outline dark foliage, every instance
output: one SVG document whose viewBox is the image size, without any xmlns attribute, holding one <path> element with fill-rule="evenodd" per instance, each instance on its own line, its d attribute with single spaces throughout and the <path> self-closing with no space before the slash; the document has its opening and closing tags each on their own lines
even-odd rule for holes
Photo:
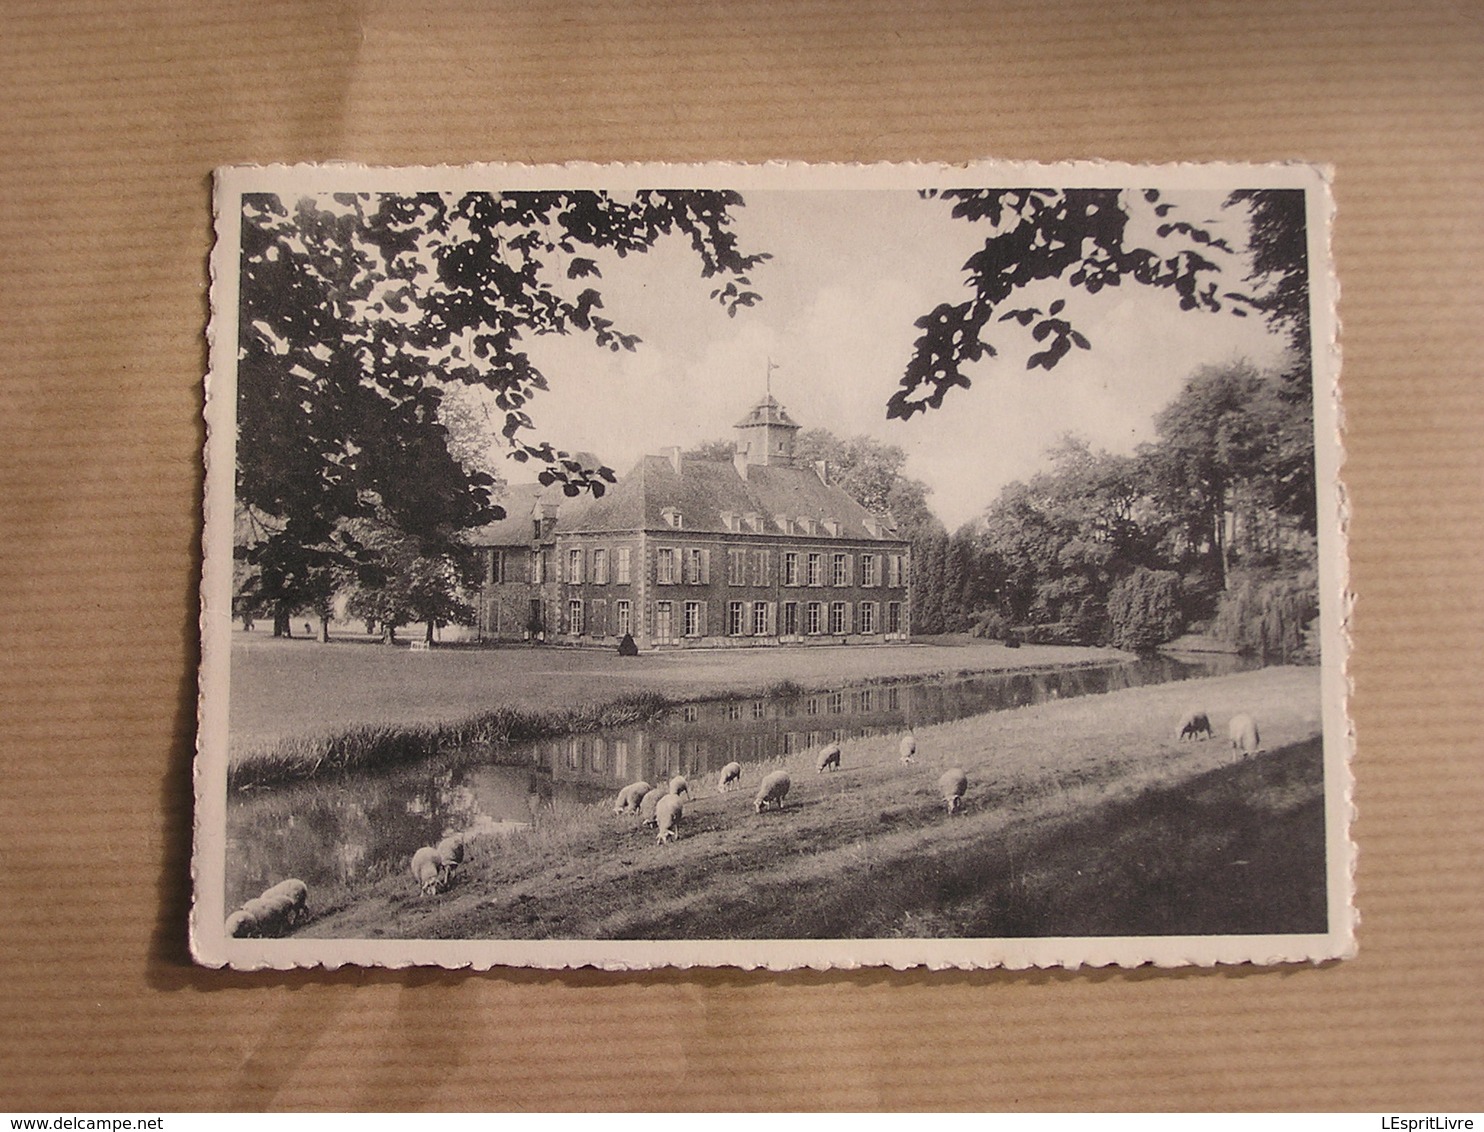
<svg viewBox="0 0 1484 1132">
<path fill-rule="evenodd" d="M 1116 647 L 1133 651 L 1144 651 L 1173 639 L 1184 627 L 1180 576 L 1173 571 L 1153 571 L 1141 566 L 1113 585 L 1108 598 L 1108 615 L 1111 643 Z"/>
</svg>

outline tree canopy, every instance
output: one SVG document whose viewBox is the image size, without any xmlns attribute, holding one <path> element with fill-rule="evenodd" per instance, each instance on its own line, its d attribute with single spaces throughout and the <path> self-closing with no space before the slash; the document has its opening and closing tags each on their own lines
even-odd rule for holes
<svg viewBox="0 0 1484 1132">
<path fill-rule="evenodd" d="M 1247 210 L 1248 243 L 1244 250 L 1220 235 L 1215 218 L 1188 219 L 1178 204 L 1154 189 L 928 189 L 922 196 L 951 203 L 951 216 L 989 228 L 983 247 L 964 264 L 968 298 L 941 303 L 914 323 L 920 331 L 902 379 L 887 405 L 888 418 L 904 418 L 941 406 L 950 389 L 972 385 L 967 366 L 999 354 L 998 340 L 1014 326 L 1029 332 L 1033 344 L 1025 368 L 1051 370 L 1074 349 L 1089 350 L 1093 344 L 1073 323 L 1067 300 L 1077 290 L 1089 295 L 1130 282 L 1172 293 L 1182 311 L 1228 312 L 1240 318 L 1255 310 L 1308 346 L 1308 296 L 1302 190 L 1247 190 L 1230 195 L 1224 207 Z M 1034 283 L 1060 280 L 1068 290 L 1045 308 L 1011 305 L 1017 294 Z M 1245 249 L 1253 260 L 1245 281 L 1261 287 L 1252 294 L 1230 289 L 1232 273 Z M 1139 242 L 1147 227 L 1153 238 Z"/>
<path fill-rule="evenodd" d="M 275 194 L 246 194 L 242 201 L 237 403 L 240 603 L 272 610 L 276 627 L 349 580 L 370 585 L 391 544 L 435 560 L 453 553 L 459 532 L 500 517 L 493 476 L 468 457 L 467 430 L 450 431 L 449 389 L 460 384 L 487 390 L 503 418 L 500 433 L 513 459 L 543 463 L 540 482 L 598 494 L 616 477 L 608 467 L 591 468 L 534 434 L 527 403 L 548 385 L 522 346 L 530 335 L 581 334 L 605 350 L 634 350 L 640 341 L 602 314 L 600 259 L 641 254 L 667 235 L 685 239 L 699 260 L 701 277 L 716 281 L 711 297 L 730 315 L 758 301 L 746 273 L 766 256 L 742 254 L 730 226 L 741 196 L 717 189 L 617 194 L 596 191 L 436 194 L 338 194 L 286 203 Z M 357 536 L 349 521 L 361 519 L 398 533 L 380 549 Z"/>
</svg>

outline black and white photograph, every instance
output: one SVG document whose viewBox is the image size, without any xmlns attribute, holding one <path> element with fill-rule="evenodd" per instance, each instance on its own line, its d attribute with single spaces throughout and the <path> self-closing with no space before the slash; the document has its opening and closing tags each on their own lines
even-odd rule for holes
<svg viewBox="0 0 1484 1132">
<path fill-rule="evenodd" d="M 1328 172 L 1309 165 L 982 164 L 965 165 L 239 166 L 218 170 L 212 290 L 192 954 L 208 966 L 1021 967 L 1303 962 L 1353 954 L 1344 502 Z"/>
</svg>

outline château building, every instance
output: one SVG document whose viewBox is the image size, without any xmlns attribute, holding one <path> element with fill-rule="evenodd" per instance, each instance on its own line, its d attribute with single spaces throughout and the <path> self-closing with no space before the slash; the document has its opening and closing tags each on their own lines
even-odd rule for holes
<svg viewBox="0 0 1484 1132">
<path fill-rule="evenodd" d="M 512 486 L 502 502 L 507 517 L 474 533 L 473 543 L 482 551 L 485 570 L 478 605 L 480 639 L 514 641 L 533 640 L 611 647 L 629 633 L 640 648 L 882 643 L 910 635 L 908 542 L 832 482 L 825 464 L 805 464 L 794 455 L 798 426 L 770 394 L 736 424 L 736 449 L 730 462 L 688 458 L 677 447 L 643 459 L 600 498 L 565 499 L 559 487 Z"/>
</svg>

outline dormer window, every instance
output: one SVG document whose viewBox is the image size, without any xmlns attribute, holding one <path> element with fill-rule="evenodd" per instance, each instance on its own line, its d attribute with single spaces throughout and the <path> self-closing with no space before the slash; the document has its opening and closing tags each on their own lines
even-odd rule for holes
<svg viewBox="0 0 1484 1132">
<path fill-rule="evenodd" d="M 839 537 L 841 530 L 841 525 L 836 519 L 825 519 L 823 522 L 823 527 L 826 533 L 831 537 Z"/>
<path fill-rule="evenodd" d="M 721 513 L 721 518 L 726 529 L 731 532 L 735 532 L 739 531 L 739 522 L 740 516 L 736 512 L 725 511 Z"/>
<path fill-rule="evenodd" d="M 795 521 L 786 515 L 775 515 L 774 520 L 779 530 L 785 534 L 795 534 Z"/>
<path fill-rule="evenodd" d="M 663 520 L 671 527 L 675 529 L 682 529 L 683 525 L 683 517 L 680 511 L 674 508 L 666 508 L 661 512 Z"/>
<path fill-rule="evenodd" d="M 812 517 L 806 516 L 800 516 L 798 522 L 799 532 L 805 535 L 813 535 L 815 532 L 815 521 Z"/>
<path fill-rule="evenodd" d="M 742 516 L 744 527 L 747 531 L 756 533 L 761 532 L 762 528 L 761 516 L 757 513 L 747 513 Z"/>
</svg>

